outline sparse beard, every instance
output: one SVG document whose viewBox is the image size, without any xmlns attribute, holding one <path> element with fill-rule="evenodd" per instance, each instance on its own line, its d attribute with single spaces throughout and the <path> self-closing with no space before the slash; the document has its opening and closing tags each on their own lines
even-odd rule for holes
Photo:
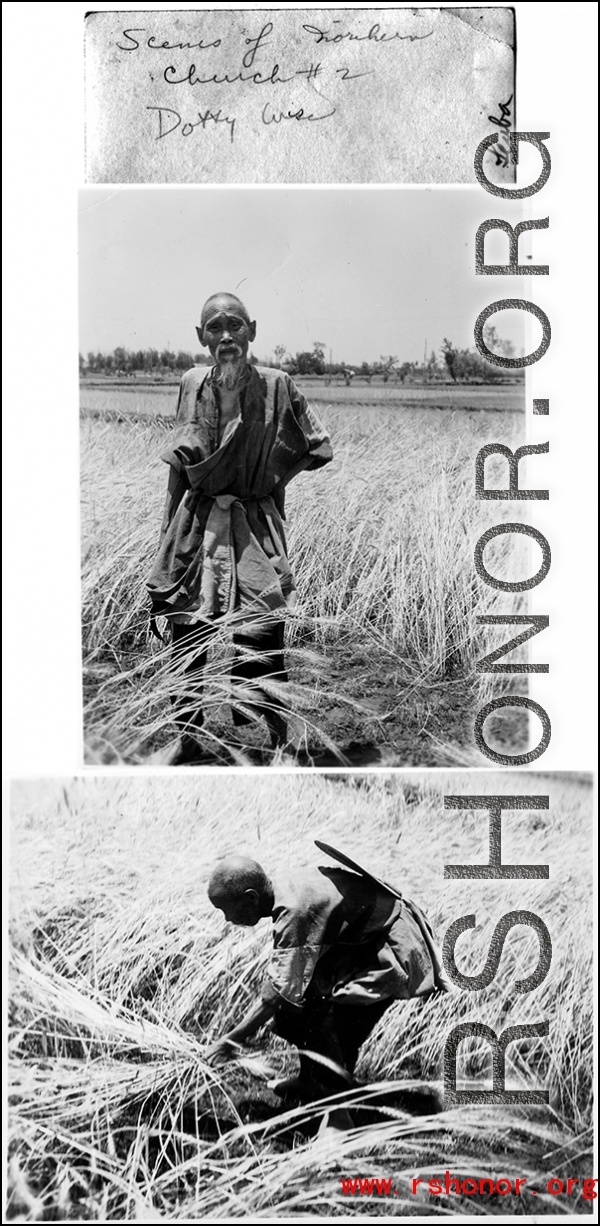
<svg viewBox="0 0 600 1226">
<path fill-rule="evenodd" d="M 239 382 L 245 365 L 242 355 L 234 357 L 220 359 L 215 369 L 213 380 L 217 386 L 223 387 L 227 390 L 234 390 Z"/>
</svg>

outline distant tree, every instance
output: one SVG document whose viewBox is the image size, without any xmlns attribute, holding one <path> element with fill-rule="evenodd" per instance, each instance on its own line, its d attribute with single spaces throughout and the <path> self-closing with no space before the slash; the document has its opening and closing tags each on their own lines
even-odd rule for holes
<svg viewBox="0 0 600 1226">
<path fill-rule="evenodd" d="M 380 368 L 384 382 L 386 383 L 389 379 L 390 375 L 398 361 L 398 357 L 393 355 L 381 355 L 380 360 Z"/>
<path fill-rule="evenodd" d="M 130 374 L 141 372 L 152 375 L 167 370 L 184 372 L 195 364 L 206 365 L 210 360 L 203 354 L 193 354 L 189 351 L 179 350 L 176 354 L 166 348 L 161 352 L 155 349 L 129 351 L 120 345 L 110 354 L 88 352 L 86 360 L 79 354 L 79 369 L 82 374 L 111 372 Z"/>
<path fill-rule="evenodd" d="M 473 350 L 464 349 L 458 352 L 456 367 L 458 381 L 475 382 L 497 382 L 505 378 L 505 373 L 503 369 L 483 359 L 479 353 Z"/>
<path fill-rule="evenodd" d="M 439 369 L 436 355 L 434 350 L 432 350 L 429 357 L 426 368 L 426 376 L 428 382 L 437 377 L 439 373 Z"/>
<path fill-rule="evenodd" d="M 448 338 L 444 338 L 441 351 L 445 363 L 453 382 L 457 382 L 457 365 L 458 351 L 453 344 Z"/>
<path fill-rule="evenodd" d="M 497 328 L 493 325 L 485 324 L 483 328 L 482 336 L 485 344 L 491 352 L 500 356 L 510 357 L 514 356 L 515 350 L 514 344 L 510 340 L 502 338 L 497 332 Z"/>
<path fill-rule="evenodd" d="M 413 362 L 403 362 L 396 372 L 396 377 L 403 383 L 408 375 L 412 375 L 414 372 L 416 364 Z"/>
<path fill-rule="evenodd" d="M 116 369 L 124 369 L 127 361 L 127 352 L 122 346 L 114 348 L 112 356 L 113 362 Z"/>
<path fill-rule="evenodd" d="M 277 344 L 273 349 L 276 366 L 279 368 L 281 367 L 284 361 L 287 351 L 287 347 L 282 344 Z"/>
<path fill-rule="evenodd" d="M 304 351 L 295 355 L 295 362 L 297 369 L 300 374 L 316 374 L 323 375 L 325 368 L 323 358 L 318 356 L 315 352 Z"/>
</svg>

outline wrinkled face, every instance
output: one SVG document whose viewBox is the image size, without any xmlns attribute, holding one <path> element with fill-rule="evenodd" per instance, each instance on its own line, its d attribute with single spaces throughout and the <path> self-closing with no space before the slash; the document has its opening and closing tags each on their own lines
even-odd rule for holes
<svg viewBox="0 0 600 1226">
<path fill-rule="evenodd" d="M 215 907 L 223 912 L 226 921 L 241 926 L 255 926 L 261 917 L 259 896 L 255 890 L 247 890 L 242 897 L 232 898 L 224 890 L 216 889 L 209 893 L 210 901 Z"/>
<path fill-rule="evenodd" d="M 205 316 L 197 333 L 201 344 L 208 348 L 213 359 L 219 366 L 232 362 L 238 364 L 246 360 L 250 343 L 254 340 L 256 333 L 256 325 L 248 320 L 242 310 L 240 302 L 226 295 L 220 295 L 209 301 Z"/>
</svg>

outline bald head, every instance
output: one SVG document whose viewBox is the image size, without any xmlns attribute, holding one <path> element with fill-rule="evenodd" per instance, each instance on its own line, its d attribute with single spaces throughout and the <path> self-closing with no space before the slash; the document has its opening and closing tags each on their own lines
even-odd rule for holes
<svg viewBox="0 0 600 1226">
<path fill-rule="evenodd" d="M 225 894 L 232 898 L 241 897 L 249 888 L 261 894 L 268 883 L 268 877 L 260 865 L 251 858 L 240 855 L 230 855 L 218 861 L 210 876 L 208 888 L 208 893 L 211 900 L 214 893 Z"/>
<path fill-rule="evenodd" d="M 221 312 L 237 314 L 249 324 L 251 323 L 249 314 L 243 302 L 237 296 L 224 291 L 220 291 L 209 297 L 202 308 L 200 325 L 202 329 L 210 316 Z"/>
<path fill-rule="evenodd" d="M 261 918 L 271 913 L 273 901 L 273 890 L 271 882 L 264 870 L 256 861 L 246 856 L 232 855 L 218 861 L 210 876 L 208 886 L 208 895 L 212 904 L 223 912 L 228 921 L 246 926 L 253 926 Z"/>
</svg>

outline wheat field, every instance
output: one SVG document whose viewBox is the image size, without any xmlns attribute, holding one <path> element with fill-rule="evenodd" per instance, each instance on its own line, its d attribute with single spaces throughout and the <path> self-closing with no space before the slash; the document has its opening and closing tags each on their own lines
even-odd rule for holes
<svg viewBox="0 0 600 1226">
<path fill-rule="evenodd" d="M 9 1179 L 8 1215 L 12 1221 L 303 1220 L 310 1217 L 590 1213 L 594 1202 L 582 1195 L 582 1178 L 592 1176 L 592 1084 L 591 784 L 587 777 L 504 773 L 309 774 L 217 770 L 202 776 L 107 776 L 13 783 L 11 802 L 11 948 Z M 517 927 L 508 935 L 497 976 L 486 989 L 425 1001 L 398 1002 L 387 1012 L 361 1054 L 357 1073 L 364 1086 L 351 1097 L 355 1125 L 328 1151 L 313 1134 L 327 1104 L 283 1112 L 265 1080 L 295 1070 L 295 1051 L 265 1028 L 237 1060 L 215 1069 L 205 1059 L 207 1044 L 233 1026 L 257 997 L 270 946 L 268 919 L 253 929 L 227 928 L 206 897 L 206 881 L 215 856 L 235 850 L 251 854 L 271 873 L 323 861 L 315 836 L 341 848 L 425 907 L 441 940 L 451 922 L 474 911 L 478 929 L 460 938 L 456 958 L 464 974 L 478 973 L 485 960 L 493 927 L 507 910 L 528 909 L 545 922 L 554 945 L 550 972 L 536 990 L 520 996 L 513 986 L 537 965 L 539 943 L 529 928 Z M 455 1024 L 470 1019 L 486 1023 L 498 1033 L 513 1025 L 549 1021 L 549 1036 L 512 1043 L 507 1052 L 507 1088 L 549 1088 L 550 1106 L 459 1106 L 438 1114 L 416 1114 L 402 1107 L 369 1114 L 369 1102 L 392 1082 L 441 1084 L 444 1042 Z M 443 864 L 487 860 L 487 817 L 444 810 L 444 794 L 549 794 L 550 810 L 508 813 L 503 816 L 503 861 L 550 864 L 550 880 L 444 881 Z M 445 1174 L 461 1177 L 525 1178 L 521 1196 L 412 1195 L 411 1179 Z M 489 1047 L 472 1038 L 459 1047 L 458 1083 L 489 1087 Z M 343 1195 L 341 1178 L 393 1176 L 396 1197 Z M 570 1197 L 548 1193 L 549 1178 L 579 1179 Z"/>
<path fill-rule="evenodd" d="M 333 388 L 340 402 L 315 404 L 332 437 L 335 461 L 323 470 L 297 478 L 288 489 L 287 524 L 289 551 L 298 589 L 298 605 L 288 617 L 286 636 L 294 735 L 308 765 L 380 764 L 395 765 L 488 764 L 473 744 L 472 724 L 479 706 L 516 684 L 513 680 L 476 674 L 475 663 L 501 641 L 497 629 L 479 626 L 478 613 L 524 612 L 523 596 L 495 591 L 476 577 L 473 559 L 474 543 L 488 526 L 519 515 L 519 504 L 475 501 L 473 461 L 486 442 L 522 443 L 522 414 L 476 407 L 502 395 L 492 389 L 469 389 L 468 407 L 457 407 L 457 390 L 445 409 L 437 403 L 444 388 L 425 406 L 401 404 L 394 390 L 376 389 L 378 397 L 389 395 L 388 405 L 357 404 L 355 394 L 374 390 Z M 88 762 L 138 764 L 174 736 L 170 695 L 187 691 L 168 648 L 149 634 L 146 581 L 156 549 L 166 486 L 167 467 L 159 460 L 173 422 L 155 408 L 171 403 L 175 393 L 123 390 L 104 392 L 104 408 L 87 405 L 93 389 L 84 390 L 81 432 L 82 478 L 82 597 L 85 727 Z M 229 704 L 241 701 L 230 688 L 227 626 L 217 635 L 204 691 L 206 761 L 228 764 L 269 761 L 260 718 L 249 732 L 250 754 L 232 749 Z M 513 579 L 528 573 L 517 538 L 504 536 L 489 544 L 485 558 L 493 573 Z M 492 748 L 522 747 L 527 732 L 514 708 L 490 721 Z M 489 464 L 491 482 L 505 480 L 505 462 Z"/>
</svg>

